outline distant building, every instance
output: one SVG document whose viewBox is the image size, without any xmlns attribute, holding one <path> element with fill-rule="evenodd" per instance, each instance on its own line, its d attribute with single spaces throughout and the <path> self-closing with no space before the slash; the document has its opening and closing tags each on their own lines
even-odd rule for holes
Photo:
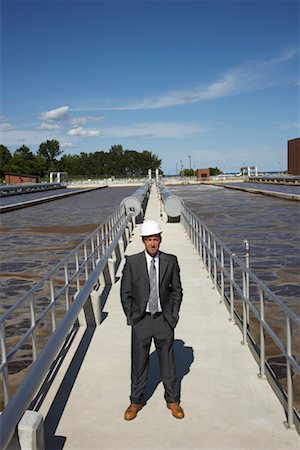
<svg viewBox="0 0 300 450">
<path fill-rule="evenodd" d="M 300 175 L 300 138 L 294 138 L 296 139 L 289 140 L 288 143 L 288 174 L 295 175 Z"/>
<path fill-rule="evenodd" d="M 240 168 L 240 175 L 245 176 L 253 177 L 254 176 L 258 176 L 258 167 L 256 166 L 244 166 Z"/>
<path fill-rule="evenodd" d="M 39 180 L 38 176 L 33 175 L 19 174 L 10 173 L 6 173 L 5 176 L 5 184 L 13 184 L 32 183 L 37 183 L 40 181 Z"/>
<path fill-rule="evenodd" d="M 207 169 L 197 169 L 196 173 L 197 181 L 202 181 L 209 180 L 210 178 L 210 170 L 209 168 Z"/>
<path fill-rule="evenodd" d="M 50 172 L 50 183 L 55 183 L 67 182 L 68 174 L 67 172 Z"/>
</svg>

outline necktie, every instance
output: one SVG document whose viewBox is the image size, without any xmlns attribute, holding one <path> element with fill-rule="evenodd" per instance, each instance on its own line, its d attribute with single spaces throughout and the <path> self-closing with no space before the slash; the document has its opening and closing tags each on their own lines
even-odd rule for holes
<svg viewBox="0 0 300 450">
<path fill-rule="evenodd" d="M 150 281 L 150 285 L 149 306 L 149 310 L 151 314 L 155 314 L 158 310 L 158 299 L 157 284 L 157 280 L 155 262 L 154 257 L 151 262 L 150 269 L 149 277 Z"/>
</svg>

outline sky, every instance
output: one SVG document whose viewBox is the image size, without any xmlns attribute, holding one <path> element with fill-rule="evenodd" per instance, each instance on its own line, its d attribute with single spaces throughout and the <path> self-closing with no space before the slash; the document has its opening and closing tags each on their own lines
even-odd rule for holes
<svg viewBox="0 0 300 450">
<path fill-rule="evenodd" d="M 282 171 L 287 169 L 287 141 L 300 136 L 299 91 L 300 82 L 299 67 L 299 0 L 237 0 L 233 1 L 173 0 L 106 1 L 98 0 L 43 0 L 27 1 L 1 0 L 1 79 L 0 144 L 4 145 L 12 152 L 26 144 L 35 153 L 43 141 L 57 139 L 64 154 L 78 154 L 84 152 L 108 151 L 112 145 L 122 145 L 124 149 L 140 151 L 148 150 L 162 160 L 162 169 L 166 175 L 174 174 L 182 168 L 204 168 L 217 166 L 224 172 L 238 172 L 242 165 L 256 165 L 260 171 Z"/>
</svg>

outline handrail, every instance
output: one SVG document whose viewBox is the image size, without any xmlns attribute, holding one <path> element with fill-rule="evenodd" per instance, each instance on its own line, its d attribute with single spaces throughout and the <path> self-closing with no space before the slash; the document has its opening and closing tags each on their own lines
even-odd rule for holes
<svg viewBox="0 0 300 450">
<path fill-rule="evenodd" d="M 2 362 L 0 368 L 2 374 L 5 400 L 5 407 L 0 417 L 0 449 L 4 448 L 8 443 L 21 416 L 30 403 L 36 391 L 64 340 L 91 292 L 95 287 L 110 257 L 124 233 L 127 226 L 132 220 L 132 213 L 126 214 L 123 207 L 119 207 L 113 214 L 106 223 L 101 225 L 78 245 L 72 252 L 65 257 L 41 280 L 37 283 L 14 305 L 0 318 L 0 338 L 2 357 Z M 30 336 L 32 340 L 33 363 L 28 374 L 12 398 L 9 400 L 9 388 L 8 365 L 16 353 Z M 23 306 L 24 303 L 29 303 L 31 314 L 31 325 L 10 352 L 6 352 L 5 322 L 17 308 Z M 44 317 L 51 309 L 52 315 L 52 335 L 41 353 L 37 356 L 35 334 L 37 327 Z M 45 283 L 49 284 L 49 303 L 39 317 L 35 317 L 34 295 L 43 288 Z M 65 295 L 66 311 L 59 325 L 56 327 L 55 306 L 58 300 Z M 63 270 L 63 279 L 57 282 L 58 289 L 53 279 L 60 277 Z M 76 290 L 73 296 L 71 296 L 72 289 L 75 280 Z M 80 253 L 84 254 L 82 263 L 80 260 Z M 91 246 L 91 252 L 87 248 L 87 244 Z M 69 272 L 70 266 L 74 273 Z M 75 264 L 73 260 L 75 256 Z"/>
<path fill-rule="evenodd" d="M 287 387 L 286 392 L 281 384 L 281 389 L 285 396 L 284 406 L 287 416 L 287 426 L 290 428 L 294 426 L 295 420 L 299 421 L 299 414 L 294 407 L 293 394 L 293 370 L 300 375 L 300 364 L 292 353 L 293 343 L 292 325 L 300 327 L 300 318 L 248 268 L 246 264 L 237 257 L 182 201 L 181 221 L 189 237 L 196 249 L 209 273 L 214 285 L 221 292 L 221 301 L 227 301 L 233 323 L 238 319 L 241 324 L 243 337 L 242 343 L 247 345 L 248 341 L 256 342 L 249 329 L 250 317 L 250 310 L 258 322 L 259 330 L 258 358 L 260 369 L 260 378 L 265 379 L 266 373 L 269 369 L 268 362 L 265 355 L 265 332 L 271 337 L 285 357 L 287 370 Z M 286 340 L 284 344 L 275 331 L 265 318 L 265 299 L 276 305 L 281 311 L 286 321 Z M 241 317 L 236 306 L 237 302 L 236 293 L 242 304 Z M 275 380 L 280 384 L 279 379 Z"/>
</svg>

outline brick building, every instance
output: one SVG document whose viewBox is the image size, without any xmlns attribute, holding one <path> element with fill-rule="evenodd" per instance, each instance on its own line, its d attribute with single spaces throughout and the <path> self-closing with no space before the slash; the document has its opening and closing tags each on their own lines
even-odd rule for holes
<svg viewBox="0 0 300 450">
<path fill-rule="evenodd" d="M 6 173 L 5 176 L 5 184 L 10 185 L 8 184 L 13 184 L 32 183 L 38 183 L 39 181 L 38 176 L 33 175 L 19 174 L 10 173 Z"/>
<path fill-rule="evenodd" d="M 209 168 L 207 169 L 197 169 L 196 173 L 197 181 L 206 181 L 210 179 L 210 170 Z"/>
<path fill-rule="evenodd" d="M 288 143 L 288 173 L 292 175 L 300 175 L 300 138 L 294 138 L 296 139 L 289 140 Z"/>
</svg>

